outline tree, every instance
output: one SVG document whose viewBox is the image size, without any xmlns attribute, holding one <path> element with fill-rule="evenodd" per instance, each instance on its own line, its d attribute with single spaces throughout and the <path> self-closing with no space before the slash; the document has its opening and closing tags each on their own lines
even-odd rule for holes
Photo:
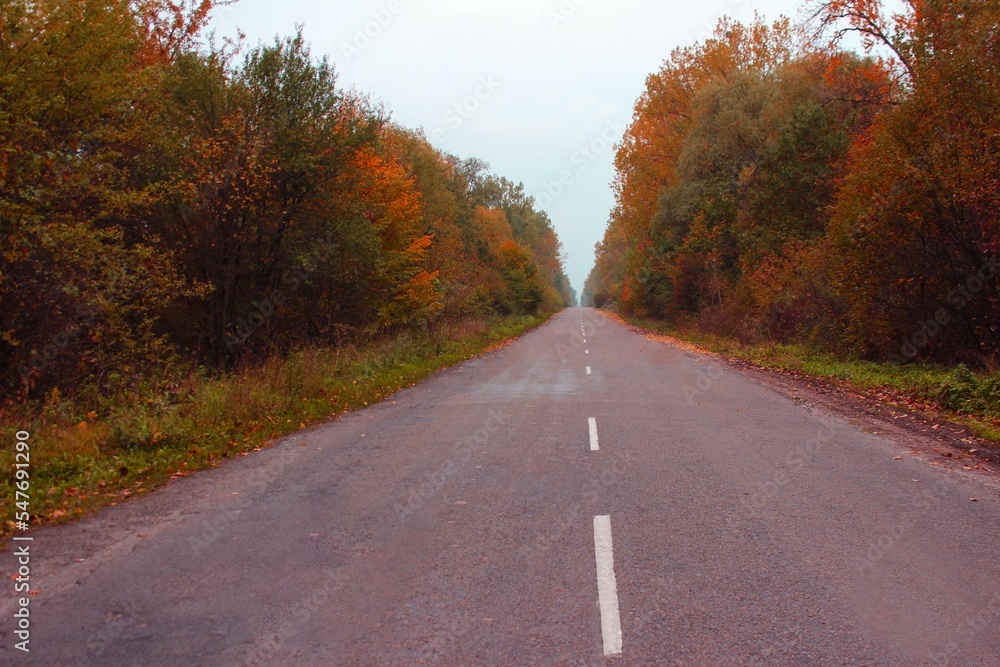
<svg viewBox="0 0 1000 667">
<path fill-rule="evenodd" d="M 0 366 L 7 371 L 1 381 L 3 390 L 34 397 L 51 388 L 73 386 L 89 376 L 108 383 L 113 370 L 116 378 L 131 382 L 141 367 L 166 353 L 167 346 L 155 328 L 160 315 L 178 300 L 201 293 L 199 285 L 181 280 L 171 252 L 155 252 L 156 238 L 131 238 L 116 222 L 122 204 L 141 196 L 127 159 L 142 151 L 147 118 L 159 101 L 155 91 L 156 69 L 142 59 L 147 38 L 127 1 L 101 0 L 74 2 L 12 0 L 0 5 L 0 219 L 3 233 L 0 272 Z"/>
<path fill-rule="evenodd" d="M 834 237 L 842 270 L 838 274 L 855 318 L 867 324 L 849 327 L 855 345 L 869 354 L 909 359 L 921 353 L 949 361 L 955 358 L 975 363 L 1000 350 L 1000 314 L 995 271 L 1000 245 L 1000 146 L 995 119 L 1000 116 L 1000 73 L 994 65 L 1000 49 L 996 27 L 1000 22 L 1000 2 L 909 0 L 906 11 L 888 22 L 874 3 L 842 2 L 823 4 L 823 17 L 828 24 L 846 16 L 852 28 L 862 30 L 895 53 L 906 78 L 906 93 L 898 103 L 881 114 L 870 131 L 857 140 L 852 154 L 851 171 L 840 191 L 834 216 Z M 916 347 L 909 344 L 914 335 L 924 342 Z M 930 326 L 934 335 L 922 334 Z"/>
</svg>

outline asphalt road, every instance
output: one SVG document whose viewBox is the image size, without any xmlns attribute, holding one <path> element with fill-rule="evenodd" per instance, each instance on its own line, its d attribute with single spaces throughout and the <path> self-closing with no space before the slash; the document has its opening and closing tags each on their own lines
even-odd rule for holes
<svg viewBox="0 0 1000 667">
<path fill-rule="evenodd" d="M 1000 492 L 990 480 L 941 469 L 902 454 L 907 445 L 862 432 L 843 419 L 806 407 L 702 357 L 647 339 L 591 310 L 570 309 L 508 347 L 458 366 L 362 412 L 284 440 L 274 447 L 172 483 L 167 488 L 75 524 L 32 532 L 31 654 L 13 650 L 11 594 L 3 596 L 1 663 L 8 665 L 836 665 L 1000 665 Z M 5 577 L 17 570 L 12 549 L 0 556 Z"/>
</svg>

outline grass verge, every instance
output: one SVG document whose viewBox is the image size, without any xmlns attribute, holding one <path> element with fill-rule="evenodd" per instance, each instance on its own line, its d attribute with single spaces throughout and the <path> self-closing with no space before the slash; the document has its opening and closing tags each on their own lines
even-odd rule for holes
<svg viewBox="0 0 1000 667">
<path fill-rule="evenodd" d="M 30 524 L 35 525 L 64 522 L 91 511 L 153 490 L 172 478 L 219 465 L 225 459 L 267 446 L 282 436 L 378 401 L 441 370 L 499 346 L 543 323 L 548 318 L 524 316 L 448 325 L 432 333 L 400 335 L 359 346 L 302 349 L 284 358 L 274 358 L 258 368 L 219 378 L 209 377 L 194 371 L 165 394 L 115 397 L 103 415 L 93 411 L 82 415 L 72 402 L 55 396 L 37 416 L 2 414 L 4 447 L 0 453 L 0 462 L 9 473 L 0 481 L 0 535 L 9 535 L 15 528 L 15 433 L 22 430 L 30 433 Z"/>
<path fill-rule="evenodd" d="M 869 395 L 875 398 L 921 412 L 933 412 L 966 426 L 975 434 L 995 444 L 1000 444 L 1000 373 L 975 372 L 963 366 L 948 367 L 914 363 L 905 366 L 839 357 L 798 344 L 766 344 L 746 345 L 732 339 L 696 331 L 679 329 L 660 322 L 624 316 L 625 321 L 652 332 L 672 337 L 725 357 L 742 360 L 764 368 L 775 369 L 828 381 Z"/>
</svg>

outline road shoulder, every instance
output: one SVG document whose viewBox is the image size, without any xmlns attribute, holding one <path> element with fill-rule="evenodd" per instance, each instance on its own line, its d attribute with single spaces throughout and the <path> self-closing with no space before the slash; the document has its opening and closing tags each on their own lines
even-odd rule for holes
<svg viewBox="0 0 1000 667">
<path fill-rule="evenodd" d="M 916 458 L 936 467 L 976 478 L 1000 489 L 1000 446 L 976 435 L 967 427 L 949 420 L 945 415 L 932 410 L 907 407 L 876 391 L 860 392 L 837 381 L 809 376 L 798 372 L 769 368 L 754 363 L 720 354 L 674 337 L 654 332 L 631 323 L 614 314 L 600 311 L 606 316 L 647 339 L 680 348 L 692 355 L 711 358 L 718 363 L 805 406 L 834 414 L 845 419 L 863 431 L 877 435 L 900 446 L 900 456 Z"/>
</svg>

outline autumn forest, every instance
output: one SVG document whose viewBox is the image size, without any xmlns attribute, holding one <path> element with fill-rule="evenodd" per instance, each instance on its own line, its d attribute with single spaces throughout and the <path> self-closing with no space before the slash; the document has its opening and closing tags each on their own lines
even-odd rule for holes
<svg viewBox="0 0 1000 667">
<path fill-rule="evenodd" d="M 807 4 L 808 20 L 803 26 L 784 20 L 743 25 L 724 19 L 706 42 L 675 50 L 657 73 L 650 75 L 616 155 L 615 207 L 583 295 L 584 303 L 616 305 L 621 311 L 746 341 L 801 342 L 833 353 L 902 364 L 918 360 L 981 367 L 995 363 L 1000 352 L 1000 297 L 995 286 L 1000 260 L 1000 4 L 992 0 L 907 0 L 903 14 L 891 15 L 878 0 L 826 0 Z M 844 45 L 849 40 L 862 44 L 864 56 Z"/>
<path fill-rule="evenodd" d="M 32 521 L 57 521 L 152 488 L 171 478 L 277 442 L 282 437 L 385 399 L 435 373 L 509 341 L 576 302 L 554 223 L 521 183 L 494 173 L 484 160 L 444 153 L 419 129 L 404 127 L 378 99 L 340 84 L 335 63 L 313 52 L 301 31 L 255 44 L 208 30 L 221 0 L 11 0 L 0 5 L 0 422 L 7 433 L 32 433 L 33 480 L 47 491 Z M 721 20 L 709 38 L 674 50 L 648 79 L 614 155 L 614 207 L 580 300 L 638 323 L 691 336 L 715 336 L 741 346 L 797 346 L 796 355 L 878 366 L 884 376 L 925 369 L 893 385 L 951 409 L 983 416 L 989 436 L 1000 440 L 1000 293 L 1000 3 L 996 0 L 907 0 L 897 16 L 877 0 L 809 0 L 803 19 Z M 852 381 L 860 374 L 852 367 L 829 375 Z M 0 462 L 13 465 L 12 452 L 0 449 Z M 14 497 L 6 479 L 2 498 Z"/>
<path fill-rule="evenodd" d="M 216 3 L 155 0 L 17 1 L 4 4 L 0 26 L 0 209 L 4 245 L 0 260 L 0 376 L 4 393 L 28 400 L 86 390 L 108 395 L 192 363 L 226 371 L 308 343 L 329 344 L 488 315 L 533 314 L 568 306 L 573 298 L 562 269 L 560 244 L 545 213 L 536 209 L 520 185 L 490 174 L 485 162 L 439 153 L 421 134 L 390 122 L 388 112 L 360 94 L 339 88 L 333 64 L 313 56 L 300 34 L 255 46 L 233 41 L 209 42 L 202 33 Z"/>
</svg>

